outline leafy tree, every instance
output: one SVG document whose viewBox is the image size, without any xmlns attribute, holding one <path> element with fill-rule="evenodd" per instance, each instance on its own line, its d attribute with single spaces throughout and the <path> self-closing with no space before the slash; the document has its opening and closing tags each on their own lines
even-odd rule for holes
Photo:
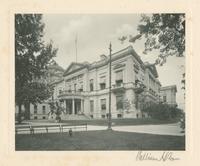
<svg viewBox="0 0 200 166">
<path fill-rule="evenodd" d="M 174 55 L 179 57 L 183 57 L 185 52 L 185 14 L 181 13 L 179 14 L 154 14 L 150 16 L 144 15 L 142 15 L 141 22 L 140 26 L 138 24 L 139 38 L 143 35 L 146 39 L 145 44 L 145 48 L 144 53 L 146 53 L 153 50 L 159 50 L 160 53 L 157 60 L 156 59 L 156 64 L 158 64 L 162 65 L 166 62 L 166 58 L 169 56 L 173 56 Z"/>
<path fill-rule="evenodd" d="M 15 17 L 15 102 L 19 109 L 18 118 L 18 122 L 21 123 L 21 108 L 23 104 L 26 107 L 30 107 L 30 103 L 34 104 L 39 103 L 46 99 L 50 96 L 50 91 L 48 86 L 45 80 L 48 65 L 51 63 L 53 57 L 56 55 L 57 49 L 54 49 L 53 46 L 52 41 L 47 44 L 45 44 L 43 40 L 44 30 L 44 24 L 42 21 L 42 14 L 16 14 Z"/>
<path fill-rule="evenodd" d="M 179 14 L 153 14 L 149 16 L 150 15 L 141 15 L 141 18 L 140 23 L 138 26 L 138 32 L 140 33 L 135 36 L 129 35 L 129 42 L 134 43 L 143 37 L 146 39 L 144 45 L 145 45 L 145 49 L 143 53 L 146 54 L 150 51 L 155 50 L 159 50 L 160 54 L 156 60 L 155 64 L 159 64 L 162 65 L 165 63 L 168 56 L 172 56 L 174 55 L 179 57 L 183 57 L 185 53 L 185 14 L 181 13 Z M 127 41 L 127 36 L 123 36 L 121 38 L 117 38 L 121 41 L 122 44 L 126 39 Z"/>
<path fill-rule="evenodd" d="M 55 114 L 56 116 L 55 120 L 56 118 L 56 121 L 61 122 L 61 117 L 60 116 L 63 112 L 65 114 L 64 110 L 66 110 L 59 104 L 61 103 L 55 102 L 51 102 L 50 104 L 49 102 L 50 108 L 50 113 L 48 114 L 52 115 Z"/>
</svg>

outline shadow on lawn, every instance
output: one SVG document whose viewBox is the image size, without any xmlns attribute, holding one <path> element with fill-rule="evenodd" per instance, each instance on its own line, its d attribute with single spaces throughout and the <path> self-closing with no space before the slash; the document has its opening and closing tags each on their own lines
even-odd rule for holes
<svg viewBox="0 0 200 166">
<path fill-rule="evenodd" d="M 185 150 L 185 136 L 165 136 L 149 134 L 134 133 L 102 130 L 103 131 L 88 131 L 74 132 L 71 138 L 68 133 L 59 133 L 37 134 L 33 135 L 23 134 L 16 135 L 16 139 L 15 146 L 16 150 L 25 150 L 42 151 L 57 150 L 55 151 L 63 150 L 61 151 L 80 150 Z"/>
</svg>

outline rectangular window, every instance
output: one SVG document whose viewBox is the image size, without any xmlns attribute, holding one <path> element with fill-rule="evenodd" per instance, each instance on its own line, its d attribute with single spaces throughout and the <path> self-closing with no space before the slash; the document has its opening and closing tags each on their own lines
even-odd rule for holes
<svg viewBox="0 0 200 166">
<path fill-rule="evenodd" d="M 43 119 L 46 119 L 45 115 L 44 117 L 43 115 Z"/>
<path fill-rule="evenodd" d="M 46 110 L 46 106 L 42 106 L 43 115 L 44 113 L 45 115 Z"/>
<path fill-rule="evenodd" d="M 69 85 L 68 93 L 69 92 L 71 92 L 71 85 Z"/>
<path fill-rule="evenodd" d="M 74 91 L 76 91 L 76 85 L 78 84 L 74 84 Z"/>
<path fill-rule="evenodd" d="M 120 118 L 123 116 L 121 114 L 117 114 L 117 117 Z"/>
<path fill-rule="evenodd" d="M 101 99 L 101 110 L 106 110 L 106 99 Z"/>
<path fill-rule="evenodd" d="M 37 105 L 34 105 L 34 114 L 37 114 Z"/>
<path fill-rule="evenodd" d="M 163 102 L 167 102 L 167 100 L 166 96 L 163 96 Z"/>
<path fill-rule="evenodd" d="M 116 86 L 121 86 L 123 82 L 123 70 L 118 70 L 120 71 L 116 71 L 116 76 L 115 83 L 116 81 Z"/>
<path fill-rule="evenodd" d="M 123 109 L 123 95 L 119 95 L 121 96 L 116 96 L 116 104 L 117 110 Z"/>
<path fill-rule="evenodd" d="M 94 101 L 92 100 L 90 100 L 90 112 L 93 113 L 94 111 Z"/>
<path fill-rule="evenodd" d="M 100 89 L 102 90 L 106 88 L 106 77 L 105 76 L 101 76 L 100 79 Z"/>
<path fill-rule="evenodd" d="M 34 119 L 37 119 L 37 116 L 34 116 Z"/>
<path fill-rule="evenodd" d="M 101 83 L 100 86 L 101 91 L 102 90 L 106 88 L 106 84 L 105 83 Z"/>
<path fill-rule="evenodd" d="M 118 70 L 120 71 L 116 71 L 116 81 L 122 80 L 123 82 L 123 70 Z"/>
<path fill-rule="evenodd" d="M 79 86 L 79 91 L 82 92 L 83 90 L 83 82 L 81 82 Z"/>
<path fill-rule="evenodd" d="M 92 78 L 90 81 L 90 91 L 93 91 L 94 89 L 94 80 Z"/>
</svg>

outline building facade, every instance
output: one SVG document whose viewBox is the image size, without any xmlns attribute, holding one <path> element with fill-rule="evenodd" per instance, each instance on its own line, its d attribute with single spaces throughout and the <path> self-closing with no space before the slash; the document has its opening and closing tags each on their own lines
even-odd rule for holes
<svg viewBox="0 0 200 166">
<path fill-rule="evenodd" d="M 100 60 L 92 63 L 85 62 L 83 63 L 71 63 L 67 69 L 65 70 L 56 63 L 49 66 L 48 71 L 48 75 L 45 81 L 53 87 L 53 96 L 48 100 L 40 104 L 30 104 L 30 119 L 36 120 L 55 119 L 55 115 L 52 116 L 49 103 L 52 102 L 58 102 L 64 109 L 61 116 L 62 120 L 68 117 L 67 119 L 72 119 L 82 115 L 88 118 L 94 118 L 99 119 L 108 117 L 109 107 L 109 57 L 101 54 Z M 138 118 L 148 116 L 141 112 L 142 108 L 148 106 L 148 104 L 163 102 L 174 107 L 176 106 L 176 94 L 177 90 L 175 85 L 165 87 L 161 87 L 161 83 L 159 82 L 158 75 L 155 65 L 141 60 L 139 55 L 135 52 L 132 46 L 130 46 L 111 55 L 111 114 L 112 118 Z M 21 108 L 25 111 L 25 110 L 24 106 Z M 18 108 L 16 106 L 16 114 Z"/>
<path fill-rule="evenodd" d="M 134 50 L 132 46 L 130 46 L 111 55 L 111 114 L 112 118 L 133 118 L 142 116 L 140 109 L 143 100 L 151 102 L 159 102 L 159 94 L 161 85 L 158 79 L 157 71 L 155 65 L 147 63 L 143 63 L 140 58 Z M 90 64 L 86 62 L 82 63 L 71 63 L 63 75 L 63 79 L 55 84 L 53 99 L 60 102 L 64 108 L 67 115 L 85 115 L 91 118 L 108 118 L 109 98 L 109 56 L 101 55 L 99 61 Z"/>
<path fill-rule="evenodd" d="M 176 99 L 176 95 L 177 89 L 176 85 L 172 85 L 170 86 L 166 86 L 161 88 L 160 91 L 161 101 L 164 103 L 169 105 L 173 107 L 177 107 Z"/>
</svg>

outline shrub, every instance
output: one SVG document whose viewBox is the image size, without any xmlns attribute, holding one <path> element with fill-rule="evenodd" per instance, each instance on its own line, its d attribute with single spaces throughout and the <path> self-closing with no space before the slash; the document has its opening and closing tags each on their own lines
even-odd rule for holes
<svg viewBox="0 0 200 166">
<path fill-rule="evenodd" d="M 159 103 L 161 104 L 153 104 L 143 109 L 142 108 L 142 112 L 146 112 L 149 116 L 155 119 L 164 120 L 172 119 L 176 119 L 176 118 L 180 117 L 181 113 L 181 110 L 177 108 L 169 106 L 170 105 Z"/>
</svg>

